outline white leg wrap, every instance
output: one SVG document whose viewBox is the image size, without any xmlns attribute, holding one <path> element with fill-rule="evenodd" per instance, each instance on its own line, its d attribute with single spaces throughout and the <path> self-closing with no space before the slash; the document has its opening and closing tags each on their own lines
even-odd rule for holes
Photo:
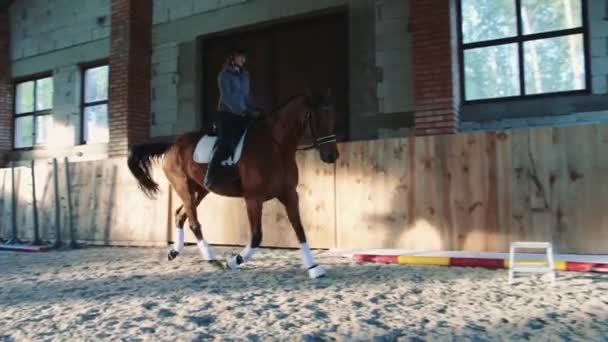
<svg viewBox="0 0 608 342">
<path fill-rule="evenodd" d="M 308 269 L 309 268 L 315 265 L 311 251 L 307 243 L 302 243 L 301 246 L 301 256 L 303 265 Z"/>
<path fill-rule="evenodd" d="M 173 245 L 173 249 L 177 252 L 181 252 L 183 250 L 184 246 L 184 231 L 183 229 L 178 227 L 176 230 L 177 234 L 177 239 L 174 243 Z"/>
<path fill-rule="evenodd" d="M 250 260 L 253 256 L 257 249 L 258 248 L 251 248 L 251 246 L 249 245 L 247 245 L 240 254 L 242 257 L 244 261 L 246 261 Z"/>
<path fill-rule="evenodd" d="M 203 259 L 207 261 L 215 260 L 215 257 L 210 247 L 206 242 L 205 240 L 200 240 L 197 244 L 201 252 Z"/>
<path fill-rule="evenodd" d="M 233 255 L 234 256 L 229 257 L 227 263 L 228 268 L 232 270 L 234 270 L 238 268 L 237 256 Z"/>
<path fill-rule="evenodd" d="M 324 269 L 320 266 L 317 266 L 313 268 L 308 270 L 309 276 L 312 279 L 314 279 L 322 277 L 326 275 L 326 273 Z"/>
<path fill-rule="evenodd" d="M 256 252 L 257 248 L 253 248 L 252 249 L 250 245 L 247 245 L 239 254 L 239 256 L 243 259 L 240 261 L 245 262 L 251 259 L 251 258 L 254 254 Z M 227 264 L 228 268 L 233 269 L 233 270 L 238 268 L 239 264 L 237 255 L 235 255 L 228 258 Z"/>
</svg>

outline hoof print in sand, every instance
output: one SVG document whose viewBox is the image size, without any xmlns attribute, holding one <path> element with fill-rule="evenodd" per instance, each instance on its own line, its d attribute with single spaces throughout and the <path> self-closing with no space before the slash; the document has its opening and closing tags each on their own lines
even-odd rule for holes
<svg viewBox="0 0 608 342">
<path fill-rule="evenodd" d="M 198 326 L 207 326 L 215 322 L 216 321 L 216 317 L 211 315 L 205 315 L 201 316 L 186 316 L 187 320 L 197 325 Z"/>
<path fill-rule="evenodd" d="M 173 311 L 166 309 L 160 309 L 158 312 L 158 317 L 163 318 L 165 318 L 172 317 L 176 315 Z"/>
</svg>

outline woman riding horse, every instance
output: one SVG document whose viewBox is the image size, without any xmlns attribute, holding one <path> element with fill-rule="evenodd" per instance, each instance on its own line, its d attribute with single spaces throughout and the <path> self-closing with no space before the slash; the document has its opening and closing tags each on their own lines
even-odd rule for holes
<svg viewBox="0 0 608 342">
<path fill-rule="evenodd" d="M 299 199 L 297 191 L 298 180 L 298 167 L 296 161 L 296 151 L 306 129 L 310 129 L 313 140 L 313 147 L 318 150 L 322 161 L 326 163 L 335 163 L 339 156 L 334 130 L 335 122 L 335 113 L 329 99 L 329 92 L 324 95 L 307 94 L 294 96 L 275 112 L 255 122 L 249 129 L 240 159 L 236 165 L 241 182 L 224 182 L 212 188 L 213 193 L 224 196 L 245 198 L 251 233 L 251 240 L 242 252 L 228 259 L 227 268 L 234 269 L 251 258 L 262 242 L 262 210 L 265 202 L 276 198 L 284 205 L 290 222 L 300 244 L 302 263 L 307 269 L 311 279 L 325 275 L 325 271 L 315 263 L 307 242 L 299 211 Z M 183 226 L 187 218 L 198 243 L 203 259 L 217 264 L 219 262 L 204 238 L 198 218 L 197 207 L 209 192 L 202 183 L 208 165 L 194 162 L 193 151 L 205 132 L 192 132 L 181 136 L 173 143 L 159 143 L 132 146 L 128 160 L 129 169 L 138 181 L 141 189 L 151 197 L 159 191 L 158 185 L 151 177 L 151 163 L 155 158 L 163 156 L 163 172 L 184 204 L 178 208 L 175 214 L 177 239 L 168 254 L 169 261 L 177 257 L 184 247 L 184 235 Z"/>
<path fill-rule="evenodd" d="M 253 103 L 250 96 L 250 79 L 248 71 L 244 67 L 246 60 L 246 52 L 242 49 L 234 47 L 230 52 L 224 65 L 218 76 L 218 83 L 220 96 L 218 103 L 218 111 L 216 117 L 216 124 L 218 136 L 218 141 L 216 150 L 208 168 L 204 184 L 210 191 L 216 184 L 217 174 L 220 166 L 234 151 L 242 135 L 247 127 L 253 120 L 259 116 L 261 112 Z"/>
</svg>

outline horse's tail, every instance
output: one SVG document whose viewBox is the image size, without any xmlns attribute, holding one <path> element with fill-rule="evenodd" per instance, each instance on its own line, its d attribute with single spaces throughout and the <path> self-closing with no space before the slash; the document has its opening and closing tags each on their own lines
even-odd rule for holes
<svg viewBox="0 0 608 342">
<path fill-rule="evenodd" d="M 152 177 L 151 172 L 151 165 L 154 160 L 163 156 L 172 145 L 169 143 L 152 143 L 148 144 L 135 145 L 129 150 L 128 166 L 132 174 L 138 181 L 139 188 L 150 198 L 154 199 L 156 194 L 159 192 L 159 186 Z"/>
</svg>

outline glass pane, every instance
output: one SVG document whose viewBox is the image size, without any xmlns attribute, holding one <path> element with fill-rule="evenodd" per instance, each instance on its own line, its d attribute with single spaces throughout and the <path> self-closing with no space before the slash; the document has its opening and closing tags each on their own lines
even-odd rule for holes
<svg viewBox="0 0 608 342">
<path fill-rule="evenodd" d="M 15 117 L 15 148 L 19 148 L 32 147 L 33 143 L 33 126 L 34 128 L 33 116 Z"/>
<path fill-rule="evenodd" d="M 585 89 L 585 66 L 583 42 L 583 38 L 582 34 L 578 34 L 568 36 L 553 38 L 530 41 L 524 43 L 525 78 L 526 94 L 534 94 Z"/>
<path fill-rule="evenodd" d="M 102 66 L 95 68 L 87 69 L 85 72 L 85 103 L 88 103 L 98 101 L 107 100 L 108 96 L 108 74 L 109 70 L 108 66 Z"/>
<path fill-rule="evenodd" d="M 37 116 L 35 120 L 36 120 L 36 127 L 35 144 L 42 145 L 48 143 L 52 127 L 52 119 L 51 115 L 44 115 L 42 116 Z"/>
<path fill-rule="evenodd" d="M 109 141 L 108 116 L 107 113 L 107 106 L 106 104 L 88 107 L 85 107 L 84 114 L 85 125 L 84 126 L 84 141 L 87 143 L 103 143 Z"/>
<path fill-rule="evenodd" d="M 34 111 L 34 81 L 19 83 L 16 88 L 16 113 L 19 114 L 26 113 Z"/>
<path fill-rule="evenodd" d="M 472 100 L 502 97 L 515 96 L 520 95 L 519 73 L 518 48 L 516 44 L 507 44 L 488 47 L 472 49 L 464 51 L 465 86 L 465 95 L 467 100 Z"/>
<path fill-rule="evenodd" d="M 36 81 L 36 111 L 51 109 L 53 105 L 53 79 L 50 77 L 42 79 Z"/>
<path fill-rule="evenodd" d="M 476 42 L 489 40 L 516 36 L 517 32 L 517 22 L 515 4 L 515 0 L 462 0 L 462 21 L 463 39 L 464 43 Z"/>
<path fill-rule="evenodd" d="M 528 34 L 580 27 L 582 26 L 582 7 L 581 0 L 522 0 L 522 6 L 521 10 L 523 30 L 524 34 Z"/>
</svg>

